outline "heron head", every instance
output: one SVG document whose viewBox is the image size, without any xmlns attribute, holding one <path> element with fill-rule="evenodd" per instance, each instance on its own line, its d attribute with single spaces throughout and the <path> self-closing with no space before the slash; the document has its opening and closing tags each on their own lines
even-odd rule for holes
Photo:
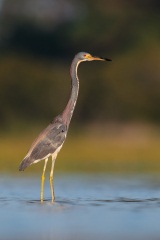
<svg viewBox="0 0 160 240">
<path fill-rule="evenodd" d="M 78 53 L 77 57 L 78 57 L 80 61 L 92 61 L 96 60 L 101 61 L 113 61 L 111 59 L 99 57 L 93 56 L 90 54 L 85 52 L 82 52 Z"/>
</svg>

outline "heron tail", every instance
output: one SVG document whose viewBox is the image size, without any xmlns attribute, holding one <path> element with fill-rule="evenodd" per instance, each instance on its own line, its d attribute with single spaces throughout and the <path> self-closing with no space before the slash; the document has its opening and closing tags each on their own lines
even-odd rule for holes
<svg viewBox="0 0 160 240">
<path fill-rule="evenodd" d="M 31 163 L 30 164 L 30 160 L 27 156 L 26 158 L 24 158 L 20 164 L 19 169 L 19 171 L 24 171 L 26 167 L 28 167 Z"/>
</svg>

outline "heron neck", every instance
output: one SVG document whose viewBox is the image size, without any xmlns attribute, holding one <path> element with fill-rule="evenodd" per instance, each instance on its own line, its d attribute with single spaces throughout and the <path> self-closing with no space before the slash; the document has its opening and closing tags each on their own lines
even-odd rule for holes
<svg viewBox="0 0 160 240">
<path fill-rule="evenodd" d="M 76 103 L 78 97 L 79 87 L 79 80 L 77 74 L 77 69 L 80 62 L 75 59 L 73 59 L 70 70 L 71 80 L 71 92 L 69 100 L 62 114 L 62 118 L 64 122 L 68 127 L 70 122 L 70 121 L 72 117 L 73 113 Z"/>
</svg>

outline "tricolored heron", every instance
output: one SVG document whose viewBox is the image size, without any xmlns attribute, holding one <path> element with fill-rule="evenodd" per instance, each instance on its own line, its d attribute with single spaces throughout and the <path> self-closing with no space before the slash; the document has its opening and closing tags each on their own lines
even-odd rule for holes
<svg viewBox="0 0 160 240">
<path fill-rule="evenodd" d="M 21 163 L 19 168 L 20 172 L 30 165 L 38 162 L 45 159 L 44 166 L 41 181 L 41 190 L 40 199 L 43 203 L 44 189 L 45 172 L 47 163 L 50 156 L 52 157 L 52 164 L 50 174 L 50 187 L 51 191 L 52 201 L 53 202 L 55 198 L 54 194 L 53 181 L 53 173 L 55 161 L 58 153 L 62 147 L 67 135 L 68 130 L 71 119 L 76 103 L 78 95 L 79 87 L 79 82 L 77 74 L 77 69 L 80 62 L 97 60 L 104 61 L 111 61 L 110 59 L 98 57 L 95 57 L 85 52 L 79 52 L 74 58 L 72 62 L 70 70 L 71 80 L 71 94 L 68 102 L 64 110 L 61 114 L 54 118 L 52 122 L 42 131 L 32 144 L 27 154 Z"/>
</svg>

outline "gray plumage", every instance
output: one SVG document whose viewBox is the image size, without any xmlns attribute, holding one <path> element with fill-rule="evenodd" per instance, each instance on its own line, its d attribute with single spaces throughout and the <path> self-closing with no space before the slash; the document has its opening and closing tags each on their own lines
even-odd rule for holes
<svg viewBox="0 0 160 240">
<path fill-rule="evenodd" d="M 67 131 L 67 126 L 65 125 L 64 124 L 61 116 L 59 115 L 49 124 L 47 128 L 43 130 L 35 140 L 31 146 L 26 156 L 21 163 L 19 169 L 21 171 L 23 170 L 30 165 L 52 155 L 56 150 L 58 148 L 64 143 L 66 137 Z"/>
</svg>

